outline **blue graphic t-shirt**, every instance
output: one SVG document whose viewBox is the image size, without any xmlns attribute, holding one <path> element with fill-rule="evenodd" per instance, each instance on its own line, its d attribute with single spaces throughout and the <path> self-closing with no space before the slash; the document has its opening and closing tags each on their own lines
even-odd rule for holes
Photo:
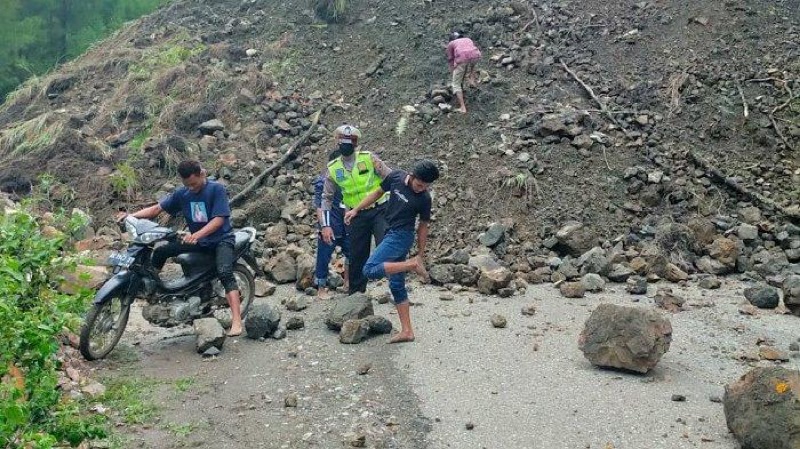
<svg viewBox="0 0 800 449">
<path fill-rule="evenodd" d="M 162 209 L 171 215 L 182 213 L 187 223 L 190 232 L 194 233 L 200 230 L 212 219 L 216 217 L 224 217 L 224 223 L 219 229 L 210 235 L 199 240 L 198 244 L 202 246 L 214 246 L 218 243 L 232 231 L 230 220 L 230 207 L 226 191 L 223 185 L 209 180 L 198 193 L 194 193 L 184 186 L 179 188 L 174 192 L 163 199 L 159 203 Z"/>
</svg>

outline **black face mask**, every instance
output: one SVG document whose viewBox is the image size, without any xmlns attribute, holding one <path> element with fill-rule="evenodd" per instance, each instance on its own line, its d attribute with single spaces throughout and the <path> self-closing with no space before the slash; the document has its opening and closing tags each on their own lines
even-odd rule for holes
<svg viewBox="0 0 800 449">
<path fill-rule="evenodd" d="M 354 152 L 354 145 L 351 143 L 340 143 L 339 145 L 339 149 L 340 153 L 344 156 L 351 156 Z"/>
</svg>

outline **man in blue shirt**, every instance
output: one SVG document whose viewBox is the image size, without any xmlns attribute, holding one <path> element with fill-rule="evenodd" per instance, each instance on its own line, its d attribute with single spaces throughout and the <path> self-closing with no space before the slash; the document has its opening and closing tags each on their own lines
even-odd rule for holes
<svg viewBox="0 0 800 449">
<path fill-rule="evenodd" d="M 376 201 L 386 192 L 390 192 L 386 215 L 388 230 L 383 239 L 369 258 L 363 268 L 363 273 L 368 279 L 389 278 L 389 286 L 401 325 L 401 330 L 390 339 L 390 343 L 414 342 L 414 334 L 411 323 L 408 295 L 405 285 L 405 273 L 410 272 L 416 273 L 424 283 L 428 281 L 428 274 L 424 266 L 424 252 L 426 248 L 429 224 L 431 217 L 431 197 L 428 190 L 431 184 L 439 178 L 439 169 L 432 160 L 422 160 L 416 164 L 411 173 L 400 170 L 394 170 L 383 180 L 379 189 L 369 195 L 359 204 L 345 214 L 345 223 L 349 223 L 359 212 Z M 417 237 L 417 256 L 411 260 L 405 260 L 414 242 L 415 226 Z"/>
<path fill-rule="evenodd" d="M 234 240 L 230 218 L 231 212 L 226 190 L 223 185 L 207 179 L 205 171 L 197 161 L 187 160 L 180 163 L 177 170 L 184 186 L 179 188 L 156 204 L 132 214 L 136 218 L 153 219 L 163 211 L 171 215 L 183 214 L 191 234 L 184 237 L 182 242 L 170 242 L 155 249 L 152 258 L 153 266 L 158 270 L 162 269 L 167 259 L 188 252 L 201 252 L 215 255 L 218 276 L 226 292 L 226 297 L 231 310 L 232 322 L 228 336 L 236 336 L 242 334 L 242 323 L 240 309 L 240 294 L 233 271 L 233 266 L 235 261 Z"/>
</svg>

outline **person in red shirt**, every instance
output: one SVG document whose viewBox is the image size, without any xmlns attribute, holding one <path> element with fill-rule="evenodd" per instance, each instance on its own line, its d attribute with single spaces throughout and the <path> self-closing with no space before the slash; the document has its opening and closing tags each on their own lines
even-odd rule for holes
<svg viewBox="0 0 800 449">
<path fill-rule="evenodd" d="M 463 91 L 463 83 L 465 78 L 467 78 L 471 87 L 476 85 L 476 77 L 475 66 L 477 62 L 482 56 L 480 51 L 472 40 L 465 36 L 463 32 L 454 31 L 450 36 L 450 41 L 446 50 L 449 67 L 452 73 L 452 89 L 458 100 L 461 113 L 467 113 Z"/>
</svg>

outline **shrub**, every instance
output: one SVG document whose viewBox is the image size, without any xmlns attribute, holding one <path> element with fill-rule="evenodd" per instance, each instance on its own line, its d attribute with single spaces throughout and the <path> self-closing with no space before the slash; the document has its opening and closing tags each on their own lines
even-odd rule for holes
<svg viewBox="0 0 800 449">
<path fill-rule="evenodd" d="M 57 385 L 59 338 L 65 330 L 75 329 L 79 322 L 79 317 L 89 303 L 89 291 L 70 296 L 60 292 L 54 287 L 74 262 L 62 252 L 65 236 L 84 223 L 79 217 L 56 217 L 57 223 L 63 223 L 64 233 L 44 235 L 37 218 L 25 211 L 14 211 L 0 217 L 0 443 L 5 447 L 50 447 L 62 441 L 76 442 L 86 437 L 98 436 L 104 433 L 102 429 L 74 413 L 74 404 L 61 398 Z"/>
<path fill-rule="evenodd" d="M 311 0 L 311 7 L 319 18 L 328 22 L 340 22 L 344 20 L 350 7 L 350 0 Z"/>
</svg>

